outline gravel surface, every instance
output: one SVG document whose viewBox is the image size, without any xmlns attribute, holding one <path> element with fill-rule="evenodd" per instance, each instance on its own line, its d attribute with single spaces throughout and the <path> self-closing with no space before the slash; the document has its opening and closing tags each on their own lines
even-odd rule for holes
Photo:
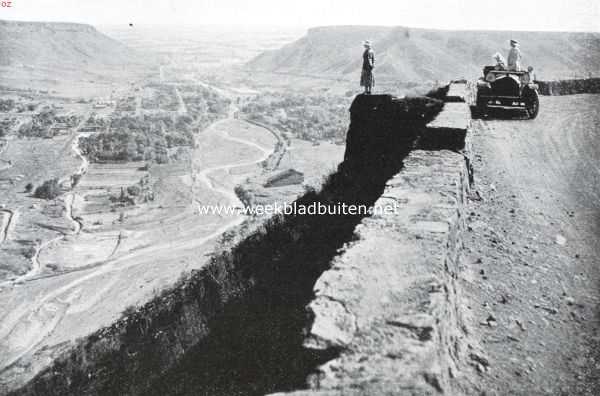
<svg viewBox="0 0 600 396">
<path fill-rule="evenodd" d="M 598 313 L 600 271 L 598 267 L 600 252 L 598 245 L 600 225 L 600 166 L 597 160 L 600 153 L 600 141 L 596 136 L 600 128 L 600 95 L 574 95 L 559 97 L 542 97 L 540 115 L 534 120 L 503 118 L 475 120 L 473 137 L 475 182 L 468 212 L 462 282 L 473 335 L 479 344 L 471 347 L 483 351 L 487 364 L 483 365 L 474 358 L 472 363 L 480 377 L 475 382 L 483 395 L 600 395 L 600 322 Z"/>
</svg>

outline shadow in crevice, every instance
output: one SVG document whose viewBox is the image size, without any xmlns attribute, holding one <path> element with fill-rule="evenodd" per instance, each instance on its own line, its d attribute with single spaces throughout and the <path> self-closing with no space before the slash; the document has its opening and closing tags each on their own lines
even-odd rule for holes
<svg viewBox="0 0 600 396">
<path fill-rule="evenodd" d="M 247 238 L 230 252 L 214 260 L 222 267 L 226 261 L 229 276 L 235 273 L 246 291 L 225 305 L 220 313 L 209 323 L 210 335 L 186 353 L 182 360 L 148 387 L 145 393 L 159 395 L 254 395 L 305 388 L 307 377 L 321 364 L 335 357 L 339 351 L 334 350 L 318 351 L 303 348 L 305 333 L 313 319 L 307 315 L 306 306 L 314 298 L 313 286 L 319 276 L 330 267 L 330 262 L 342 246 L 353 239 L 354 229 L 364 216 L 357 215 L 305 216 L 290 216 L 273 218 L 261 233 Z M 379 104 L 377 109 L 361 107 L 359 97 L 353 105 L 348 144 L 363 133 L 369 133 L 379 144 L 346 149 L 361 154 L 362 162 L 358 163 L 348 157 L 328 179 L 320 192 L 309 192 L 295 202 L 298 206 L 319 203 L 326 205 L 341 203 L 371 206 L 382 194 L 387 181 L 401 169 L 403 159 L 408 155 L 419 133 L 432 115 L 397 112 L 399 105 Z M 364 100 L 372 104 L 374 99 L 370 97 Z M 218 274 L 210 278 L 218 279 Z"/>
<path fill-rule="evenodd" d="M 320 275 L 329 268 L 331 260 L 345 244 L 353 240 L 355 227 L 366 215 L 290 215 L 274 217 L 230 249 L 226 249 L 212 257 L 210 264 L 110 327 L 100 330 L 82 342 L 72 351 L 14 394 L 25 395 L 72 395 L 89 394 L 112 395 L 254 395 L 305 388 L 307 377 L 321 364 L 337 355 L 337 350 L 315 351 L 303 347 L 305 333 L 313 321 L 305 308 L 313 298 L 313 286 Z M 430 121 L 443 108 L 440 101 L 428 98 L 397 99 L 387 95 L 359 95 L 352 104 L 345 159 L 336 172 L 329 177 L 319 192 L 309 191 L 296 201 L 296 207 L 317 204 L 328 206 L 340 204 L 372 206 L 383 192 L 387 181 L 401 169 L 403 162 Z"/>
<path fill-rule="evenodd" d="M 313 297 L 313 285 L 343 245 L 353 239 L 354 229 L 364 216 L 352 215 L 286 216 L 272 219 L 261 233 L 247 238 L 231 251 L 215 259 L 215 264 L 225 269 L 228 280 L 219 281 L 219 274 L 214 273 L 206 279 L 214 279 L 216 288 L 228 283 L 227 289 L 246 290 L 228 302 L 217 316 L 207 324 L 210 334 L 188 352 L 180 362 L 154 382 L 147 390 L 147 394 L 166 395 L 250 395 L 304 388 L 307 376 L 319 365 L 335 357 L 338 351 L 314 351 L 303 348 L 305 331 L 312 321 L 305 308 Z M 387 180 L 401 168 L 401 161 L 409 151 L 397 155 L 396 166 L 388 168 L 388 172 L 370 176 L 368 181 L 354 173 L 346 173 L 343 166 L 333 175 L 320 193 L 308 193 L 296 201 L 298 206 L 316 203 L 330 205 L 340 203 L 371 206 L 382 193 Z"/>
<path fill-rule="evenodd" d="M 528 120 L 530 119 L 528 114 L 526 110 L 518 108 L 512 109 L 489 108 L 483 111 L 475 106 L 470 107 L 472 119 L 495 120 L 513 120 L 517 121 Z"/>
</svg>

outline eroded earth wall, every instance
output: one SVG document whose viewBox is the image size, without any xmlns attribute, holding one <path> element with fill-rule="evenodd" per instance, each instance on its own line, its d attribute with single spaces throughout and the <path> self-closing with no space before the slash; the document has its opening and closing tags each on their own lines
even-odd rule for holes
<svg viewBox="0 0 600 396">
<path fill-rule="evenodd" d="M 358 96 L 352 106 L 345 160 L 317 193 L 310 191 L 295 201 L 299 204 L 344 204 L 374 206 L 374 215 L 277 216 L 265 221 L 249 222 L 224 238 L 222 249 L 215 253 L 208 268 L 198 271 L 135 312 L 131 312 L 120 321 L 80 341 L 77 347 L 12 394 L 43 395 L 118 394 L 122 395 L 261 394 L 281 392 L 304 394 L 460 394 L 463 385 L 460 380 L 465 351 L 459 300 L 461 294 L 456 285 L 457 259 L 461 252 L 464 208 L 470 177 L 468 134 L 469 126 L 468 105 L 455 99 L 438 115 L 443 103 L 430 97 L 399 99 L 386 95 Z"/>
<path fill-rule="evenodd" d="M 600 78 L 588 78 L 586 79 L 556 80 L 552 81 L 537 81 L 539 88 L 540 94 L 545 95 L 564 95 L 588 93 L 600 93 Z"/>
<path fill-rule="evenodd" d="M 293 395 L 406 395 L 463 394 L 467 383 L 460 380 L 461 368 L 468 362 L 467 334 L 462 320 L 460 291 L 457 286 L 458 260 L 462 247 L 461 234 L 464 230 L 465 208 L 470 182 L 469 139 L 470 120 L 469 107 L 463 102 L 445 104 L 444 110 L 421 133 L 414 150 L 404 159 L 402 169 L 389 180 L 382 195 L 375 203 L 375 214 L 362 220 L 355 230 L 356 240 L 348 244 L 316 282 L 314 299 L 309 306 L 315 317 L 305 346 L 325 350 L 335 347 L 341 350 L 340 355 L 319 368 L 319 373 L 311 376 L 311 390 L 296 391 Z M 384 212 L 386 207 L 396 207 L 394 213 Z M 353 122 L 363 115 L 352 113 Z"/>
</svg>

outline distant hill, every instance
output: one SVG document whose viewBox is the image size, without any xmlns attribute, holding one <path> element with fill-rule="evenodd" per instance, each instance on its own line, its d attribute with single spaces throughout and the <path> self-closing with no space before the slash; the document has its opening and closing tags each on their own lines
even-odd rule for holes
<svg viewBox="0 0 600 396">
<path fill-rule="evenodd" d="M 6 21 L 0 20 L 0 66 L 18 65 L 37 66 L 55 66 L 120 65 L 138 61 L 134 52 L 123 44 L 99 32 L 92 26 L 83 24 L 36 22 Z"/>
<path fill-rule="evenodd" d="M 288 74 L 358 80 L 362 61 L 362 43 L 366 38 L 372 41 L 376 57 L 376 79 L 382 80 L 413 82 L 466 78 L 471 79 L 479 76 L 483 65 L 492 63 L 492 55 L 497 52 L 507 55 L 509 38 L 520 40 L 524 66 L 533 65 L 539 79 L 548 79 L 600 75 L 600 33 L 469 31 L 453 31 L 420 29 L 400 27 L 342 26 L 312 28 L 302 38 L 277 50 L 265 52 L 246 64 L 250 70 Z"/>
<path fill-rule="evenodd" d="M 103 34 L 90 25 L 69 23 L 8 21 L 0 20 L 0 85 L 43 87 L 57 89 L 68 87 L 73 81 L 96 84 L 100 81 L 106 84 L 110 81 L 126 79 L 139 71 L 141 66 L 146 62 L 142 56 L 122 43 Z"/>
</svg>

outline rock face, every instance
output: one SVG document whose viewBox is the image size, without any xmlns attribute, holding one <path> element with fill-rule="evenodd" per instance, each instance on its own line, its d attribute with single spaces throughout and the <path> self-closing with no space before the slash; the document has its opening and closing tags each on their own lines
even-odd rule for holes
<svg viewBox="0 0 600 396">
<path fill-rule="evenodd" d="M 343 169 L 355 175 L 388 173 L 398 169 L 404 156 L 412 149 L 417 138 L 426 130 L 425 125 L 441 111 L 443 105 L 441 101 L 426 97 L 403 99 L 396 98 L 390 95 L 358 95 L 350 107 L 351 121 L 346 141 L 346 150 L 343 165 Z"/>
<path fill-rule="evenodd" d="M 320 367 L 320 373 L 313 378 L 314 390 L 298 394 L 390 394 L 399 395 L 460 394 L 460 386 L 453 378 L 459 374 L 465 346 L 462 341 L 466 336 L 461 330 L 460 296 L 455 280 L 464 224 L 464 204 L 468 187 L 468 170 L 462 155 L 446 150 L 435 152 L 416 150 L 409 155 L 402 170 L 388 182 L 382 196 L 375 204 L 376 214 L 363 220 L 356 230 L 356 241 L 346 246 L 342 254 L 335 259 L 331 268 L 320 277 L 315 286 L 315 298 L 309 306 L 315 317 L 306 346 L 314 348 L 343 348 L 340 356 Z M 385 208 L 395 207 L 395 213 L 385 213 Z"/>
<path fill-rule="evenodd" d="M 414 150 L 404 159 L 402 169 L 387 182 L 382 195 L 375 203 L 373 215 L 362 220 L 355 230 L 355 241 L 346 245 L 342 253 L 333 260 L 332 267 L 317 280 L 314 290 L 316 298 L 308 305 L 315 318 L 305 345 L 316 350 L 341 349 L 340 355 L 319 368 L 319 373 L 310 378 L 311 390 L 297 391 L 293 395 L 358 395 L 369 394 L 410 395 L 461 394 L 466 386 L 457 379 L 468 354 L 464 340 L 467 336 L 462 330 L 460 292 L 457 287 L 458 259 L 462 250 L 461 234 L 464 228 L 466 196 L 469 188 L 470 170 L 467 151 L 431 150 Z M 465 103 L 451 103 L 422 131 L 432 147 L 469 148 L 465 137 L 470 127 L 469 110 Z M 364 115 L 352 112 L 353 122 Z M 372 129 L 372 135 L 382 132 Z M 374 156 L 380 161 L 386 156 Z"/>
<path fill-rule="evenodd" d="M 374 208 L 373 213 L 314 216 L 287 215 L 241 226 L 213 257 L 209 265 L 111 326 L 88 337 L 12 395 L 58 395 L 111 394 L 127 395 L 262 394 L 303 389 L 298 394 L 350 395 L 355 394 L 460 394 L 462 386 L 456 378 L 460 372 L 463 349 L 458 291 L 454 281 L 463 225 L 463 207 L 470 174 L 464 151 L 415 149 L 426 131 L 434 141 L 436 135 L 426 126 L 442 108 L 442 102 L 429 98 L 396 99 L 390 96 L 360 96 L 353 102 L 345 160 L 317 192 L 307 192 L 296 201 L 296 205 L 361 205 Z M 442 141 L 453 140 L 452 147 L 465 147 L 465 131 L 445 130 Z"/>
</svg>

